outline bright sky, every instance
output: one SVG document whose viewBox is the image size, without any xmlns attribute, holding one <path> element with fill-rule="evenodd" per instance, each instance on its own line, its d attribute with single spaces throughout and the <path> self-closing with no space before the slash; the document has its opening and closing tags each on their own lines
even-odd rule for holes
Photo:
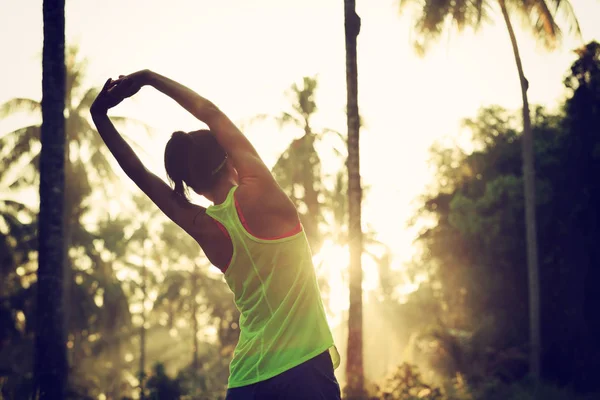
<svg viewBox="0 0 600 400">
<path fill-rule="evenodd" d="M 321 110 L 314 125 L 345 131 L 345 57 L 342 0 L 219 0 L 172 0 L 168 3 L 156 0 L 123 0 L 81 1 L 67 0 L 67 41 L 78 43 L 89 64 L 86 86 L 101 85 L 106 79 L 144 68 L 149 68 L 182 82 L 216 103 L 235 121 L 245 121 L 257 114 L 278 114 L 287 104 L 283 92 L 294 82 L 307 75 L 319 74 L 318 106 Z M 508 36 L 501 21 L 482 30 L 479 35 L 466 34 L 445 39 L 422 60 L 415 56 L 410 45 L 410 15 L 398 17 L 396 0 L 357 0 L 357 10 L 362 18 L 362 30 L 358 40 L 359 106 L 366 125 L 361 132 L 362 171 L 364 182 L 373 187 L 364 205 L 364 221 L 378 231 L 381 239 L 394 248 L 399 260 L 408 258 L 414 233 L 407 230 L 404 225 L 412 212 L 411 202 L 422 192 L 429 181 L 428 148 L 439 137 L 459 134 L 461 118 L 473 116 L 481 106 L 496 104 L 511 108 L 520 107 L 520 90 Z M 0 94 L 0 103 L 14 97 L 41 98 L 42 0 L 0 0 Z M 582 43 L 567 38 L 562 49 L 549 54 L 537 46 L 529 35 L 518 29 L 517 34 L 530 87 L 530 102 L 554 106 L 564 93 L 561 80 L 575 57 L 571 50 Z M 115 113 L 143 120 L 164 135 L 145 145 L 154 158 L 153 169 L 163 175 L 162 149 L 171 131 L 198 128 L 195 120 L 170 101 L 151 89 L 144 89 L 135 100 L 122 105 Z M 268 123 L 246 127 L 246 132 L 270 166 L 293 138 L 294 132 L 281 132 Z M 572 0 L 580 20 L 585 41 L 600 40 L 600 1 Z M 0 134 L 18 127 L 22 120 L 0 120 Z"/>
</svg>

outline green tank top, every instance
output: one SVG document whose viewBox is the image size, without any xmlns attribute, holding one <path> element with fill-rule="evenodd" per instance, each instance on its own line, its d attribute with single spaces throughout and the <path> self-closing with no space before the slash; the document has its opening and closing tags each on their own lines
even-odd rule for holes
<svg viewBox="0 0 600 400">
<path fill-rule="evenodd" d="M 230 364 L 229 388 L 245 386 L 271 378 L 329 350 L 335 368 L 339 367 L 340 357 L 334 343 L 332 334 L 328 325 L 313 265 L 311 252 L 304 230 L 291 236 L 268 240 L 255 237 L 246 230 L 238 215 L 234 198 L 236 187 L 232 188 L 224 202 L 207 208 L 207 214 L 222 224 L 228 232 L 233 245 L 233 255 L 224 276 L 227 283 L 234 295 L 236 305 L 240 313 L 240 336 Z"/>
</svg>

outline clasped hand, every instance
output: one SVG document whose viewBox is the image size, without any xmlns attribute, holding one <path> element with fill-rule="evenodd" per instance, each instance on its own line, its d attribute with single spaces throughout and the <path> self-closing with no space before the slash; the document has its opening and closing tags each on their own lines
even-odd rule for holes
<svg viewBox="0 0 600 400">
<path fill-rule="evenodd" d="M 109 109 L 114 107 L 121 103 L 124 99 L 135 95 L 146 83 L 146 78 L 148 74 L 148 70 L 143 70 L 127 75 L 120 75 L 117 80 L 108 79 L 94 101 L 91 107 L 91 112 L 105 112 Z"/>
</svg>

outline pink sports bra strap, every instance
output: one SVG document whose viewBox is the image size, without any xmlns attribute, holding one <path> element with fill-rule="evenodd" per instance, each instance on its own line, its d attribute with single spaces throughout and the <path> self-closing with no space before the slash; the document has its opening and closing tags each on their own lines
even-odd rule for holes
<svg viewBox="0 0 600 400">
<path fill-rule="evenodd" d="M 282 235 L 274 237 L 262 237 L 253 233 L 249 227 L 236 198 L 235 200 L 235 204 L 238 215 L 242 224 L 248 233 L 262 240 L 276 240 L 292 236 L 302 231 L 302 225 L 299 219 L 296 226 L 290 231 Z M 235 198 L 235 193 L 234 196 Z"/>
</svg>

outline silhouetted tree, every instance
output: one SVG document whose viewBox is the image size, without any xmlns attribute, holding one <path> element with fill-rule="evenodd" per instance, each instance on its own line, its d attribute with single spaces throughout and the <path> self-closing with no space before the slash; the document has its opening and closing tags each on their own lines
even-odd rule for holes
<svg viewBox="0 0 600 400">
<path fill-rule="evenodd" d="M 349 283 L 350 302 L 348 316 L 348 336 L 346 374 L 347 378 L 347 385 L 346 392 L 350 399 L 364 396 L 363 336 L 362 297 L 362 265 L 361 260 L 363 249 L 363 242 L 361 222 L 361 211 L 362 195 L 359 153 L 359 135 L 360 121 L 358 107 L 357 58 L 357 39 L 360 29 L 360 17 L 355 13 L 355 0 L 344 0 L 345 39 L 346 53 L 347 109 L 348 141 L 348 157 L 347 161 L 348 177 L 348 213 L 349 219 L 348 230 L 350 250 Z"/>
<path fill-rule="evenodd" d="M 68 374 L 64 293 L 65 272 L 63 259 L 64 243 L 63 217 L 65 180 L 64 176 L 65 122 L 64 113 L 66 83 L 65 60 L 65 35 L 64 0 L 44 0 L 43 4 L 44 38 L 43 53 L 41 149 L 40 158 L 40 200 L 38 269 L 36 338 L 35 355 L 35 376 L 38 395 L 40 400 L 65 399 Z"/>
<path fill-rule="evenodd" d="M 553 48 L 560 42 L 561 32 L 555 19 L 557 12 L 562 11 L 573 29 L 581 36 L 579 25 L 568 0 L 522 0 L 518 1 L 496 0 L 477 0 L 473 1 L 463 0 L 399 0 L 401 8 L 410 3 L 416 3 L 421 9 L 414 25 L 418 35 L 415 45 L 418 51 L 423 53 L 431 42 L 439 38 L 445 28 L 455 26 L 460 30 L 467 26 L 478 28 L 487 15 L 487 10 L 496 2 L 500 9 L 509 34 L 518 73 L 523 104 L 522 113 L 523 129 L 522 152 L 522 160 L 524 192 L 528 279 L 529 285 L 530 366 L 532 375 L 538 379 L 540 372 L 540 356 L 541 346 L 539 312 L 540 307 L 539 302 L 540 291 L 539 286 L 538 252 L 536 222 L 535 175 L 534 156 L 530 109 L 527 93 L 528 86 L 511 17 L 521 17 L 537 39 L 549 48 Z"/>
</svg>

